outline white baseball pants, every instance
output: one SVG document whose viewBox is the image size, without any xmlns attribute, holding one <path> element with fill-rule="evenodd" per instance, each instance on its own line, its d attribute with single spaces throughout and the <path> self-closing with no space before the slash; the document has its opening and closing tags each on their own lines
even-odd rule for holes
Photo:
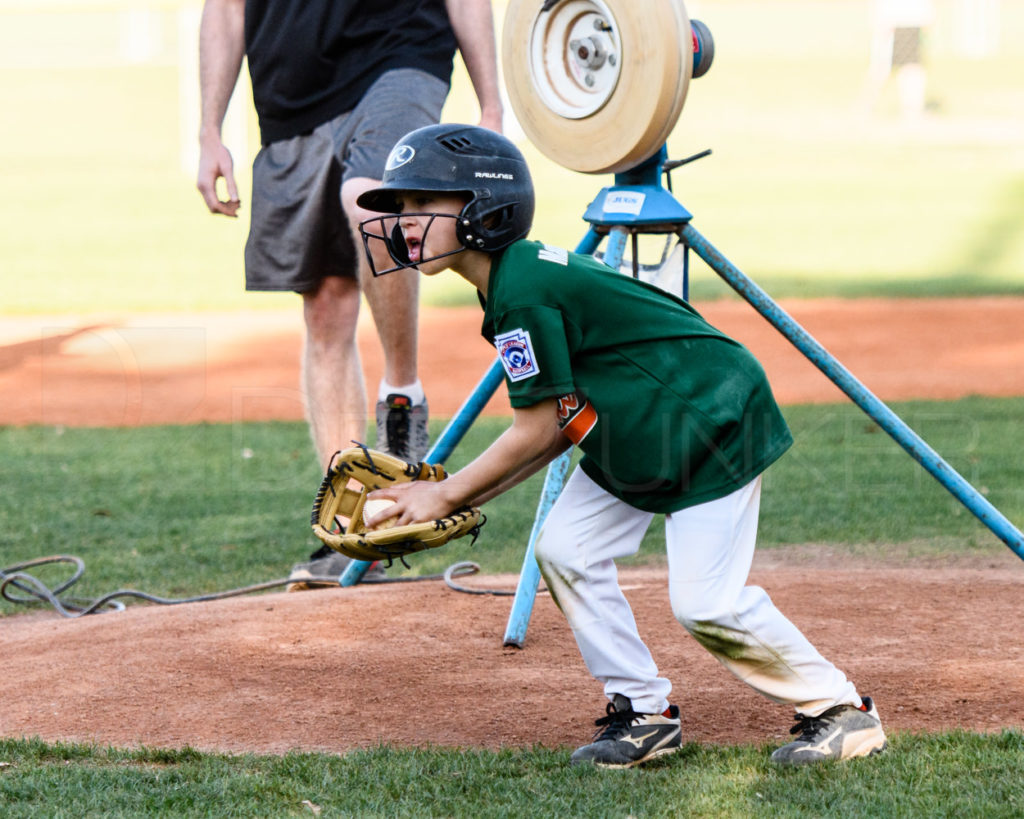
<svg viewBox="0 0 1024 819">
<path fill-rule="evenodd" d="M 756 541 L 761 482 L 760 477 L 730 495 L 665 516 L 670 601 L 675 618 L 732 673 L 772 701 L 792 704 L 798 712 L 814 716 L 837 704 L 862 704 L 854 686 L 838 668 L 821 656 L 799 630 L 776 608 L 763 588 L 746 585 Z M 606 492 L 577 467 L 551 510 L 536 544 L 536 557 L 550 592 L 569 622 L 588 670 L 602 683 L 609 700 L 616 692 L 629 698 L 638 713 L 660 713 L 667 708 L 672 683 L 658 675 L 658 668 L 639 634 L 629 605 L 618 584 L 615 559 L 636 553 L 654 514 L 636 509 Z"/>
</svg>

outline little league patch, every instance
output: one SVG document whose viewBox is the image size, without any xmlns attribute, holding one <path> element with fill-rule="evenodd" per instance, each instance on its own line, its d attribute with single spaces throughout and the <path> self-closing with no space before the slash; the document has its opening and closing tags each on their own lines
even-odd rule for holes
<svg viewBox="0 0 1024 819">
<path fill-rule="evenodd" d="M 499 335 L 495 337 L 495 345 L 502 364 L 510 380 L 514 382 L 536 375 L 539 371 L 528 331 L 519 328 Z"/>
</svg>

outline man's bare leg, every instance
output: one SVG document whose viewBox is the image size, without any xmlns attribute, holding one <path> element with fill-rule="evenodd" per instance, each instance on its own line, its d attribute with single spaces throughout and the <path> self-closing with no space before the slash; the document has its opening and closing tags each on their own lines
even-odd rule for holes
<svg viewBox="0 0 1024 819">
<path fill-rule="evenodd" d="M 360 302 L 360 287 L 355 278 L 326 277 L 316 291 L 303 294 L 303 304 L 306 332 L 302 366 L 302 386 L 311 435 L 319 461 L 325 472 L 333 453 L 350 445 L 352 440 L 363 441 L 366 435 L 367 415 L 366 393 L 356 333 Z"/>
<path fill-rule="evenodd" d="M 400 386 L 414 383 L 418 377 L 417 364 L 419 272 L 414 270 L 403 270 L 374 278 L 367 262 L 358 228 L 359 222 L 382 215 L 361 208 L 355 203 L 359 195 L 380 185 L 380 181 L 361 177 L 347 180 L 342 187 L 342 204 L 354 232 L 354 240 L 358 249 L 359 277 L 381 341 L 385 362 L 384 379 L 391 384 Z M 373 242 L 374 263 L 378 269 L 385 269 L 394 265 L 380 242 Z"/>
<path fill-rule="evenodd" d="M 425 454 L 428 443 L 426 426 L 427 414 L 426 403 L 418 377 L 418 319 L 419 273 L 414 270 L 401 270 L 378 277 L 373 276 L 364 253 L 359 252 L 359 277 L 376 326 L 384 357 L 384 382 L 400 391 L 409 393 L 416 405 L 405 407 L 399 414 L 398 440 L 391 440 L 388 432 L 387 448 L 394 454 L 416 461 Z M 342 204 L 354 232 L 357 248 L 364 249 L 358 229 L 359 222 L 381 215 L 361 208 L 355 203 L 358 196 L 365 191 L 379 186 L 380 181 L 361 177 L 347 180 L 342 187 Z M 394 264 L 380 243 L 373 243 L 374 263 L 378 270 L 390 267 Z M 378 420 L 378 447 L 383 448 L 380 432 L 391 428 L 388 421 L 382 419 L 391 415 L 382 407 Z"/>
<path fill-rule="evenodd" d="M 302 294 L 306 334 L 302 358 L 302 388 L 311 436 L 321 467 L 325 473 L 334 452 L 352 445 L 351 441 L 365 441 L 367 418 L 365 389 L 356 335 L 360 301 L 360 288 L 356 278 L 326 277 L 316 290 Z M 301 591 L 335 584 L 349 562 L 348 558 L 324 546 L 311 554 L 308 561 L 294 565 L 289 576 L 288 592 Z M 312 578 L 328 578 L 317 582 Z"/>
</svg>

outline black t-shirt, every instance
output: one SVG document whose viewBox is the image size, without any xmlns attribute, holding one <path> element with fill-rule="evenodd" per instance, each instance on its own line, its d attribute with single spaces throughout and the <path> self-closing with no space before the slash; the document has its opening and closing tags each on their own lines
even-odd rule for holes
<svg viewBox="0 0 1024 819">
<path fill-rule="evenodd" d="M 281 0 L 246 0 L 245 19 L 246 50 L 263 145 L 302 134 L 355 107 L 365 92 L 380 75 L 393 68 L 416 67 L 450 83 L 456 41 L 450 25 L 444 0 Z"/>
</svg>

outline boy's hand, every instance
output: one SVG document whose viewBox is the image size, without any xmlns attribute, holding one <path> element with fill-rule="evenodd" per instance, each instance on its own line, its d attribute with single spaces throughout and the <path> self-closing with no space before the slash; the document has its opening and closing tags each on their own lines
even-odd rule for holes
<svg viewBox="0 0 1024 819">
<path fill-rule="evenodd" d="M 444 482 L 412 482 L 374 491 L 368 494 L 368 500 L 391 500 L 395 503 L 366 521 L 367 528 L 371 529 L 390 520 L 395 519 L 391 525 L 405 525 L 447 517 L 457 508 L 458 504 L 452 503 L 447 494 Z"/>
</svg>

